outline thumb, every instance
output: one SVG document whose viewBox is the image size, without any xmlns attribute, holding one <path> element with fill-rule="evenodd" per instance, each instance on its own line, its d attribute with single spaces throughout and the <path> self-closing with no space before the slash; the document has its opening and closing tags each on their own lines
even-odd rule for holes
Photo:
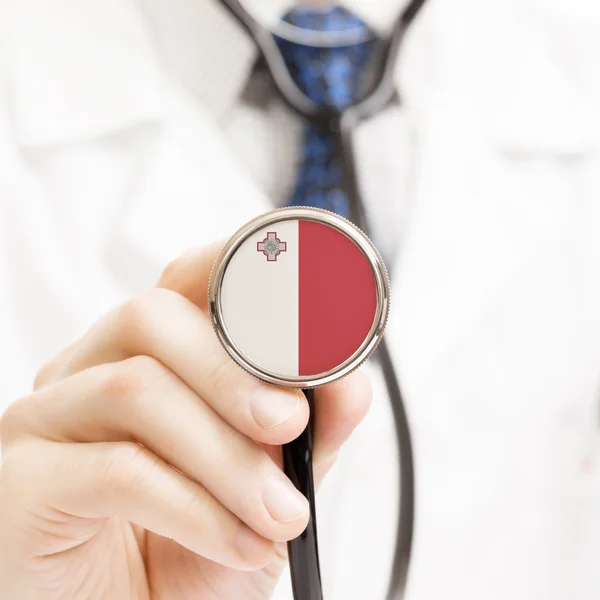
<svg viewBox="0 0 600 600">
<path fill-rule="evenodd" d="M 208 306 L 207 302 L 208 283 L 213 265 L 224 245 L 224 241 L 219 241 L 205 247 L 190 250 L 167 265 L 155 287 L 168 289 L 182 295 L 203 310 L 207 310 Z"/>
</svg>

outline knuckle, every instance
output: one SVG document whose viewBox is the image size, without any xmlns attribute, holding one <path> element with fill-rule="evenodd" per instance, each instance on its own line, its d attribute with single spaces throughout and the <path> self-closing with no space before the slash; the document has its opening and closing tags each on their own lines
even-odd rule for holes
<svg viewBox="0 0 600 600">
<path fill-rule="evenodd" d="M 152 348 L 158 328 L 160 318 L 168 308 L 172 305 L 173 297 L 177 295 L 169 290 L 158 288 L 154 288 L 127 301 L 118 308 L 116 316 L 116 331 L 121 345 L 132 354 L 137 354 L 140 348 Z"/>
<path fill-rule="evenodd" d="M 10 478 L 13 472 L 18 471 L 18 466 L 20 463 L 20 452 L 19 450 L 20 444 L 12 446 L 10 450 L 6 450 L 3 448 L 1 459 L 1 467 L 0 472 L 3 482 Z"/>
<path fill-rule="evenodd" d="M 11 440 L 12 440 L 20 429 L 27 413 L 27 406 L 30 396 L 25 396 L 18 399 L 8 406 L 4 412 L 0 417 L 0 441 L 3 447 Z"/>
<path fill-rule="evenodd" d="M 250 442 L 246 442 L 238 430 L 228 424 L 224 424 L 223 426 L 218 428 L 215 433 L 215 437 L 218 442 L 218 446 L 220 449 L 220 455 L 217 460 L 224 465 L 239 464 L 243 464 L 248 461 L 250 457 L 254 452 L 250 451 Z"/>
<path fill-rule="evenodd" d="M 34 378 L 33 387 L 35 390 L 39 389 L 45 385 L 52 377 L 52 373 L 54 372 L 54 360 L 50 360 L 43 364 L 41 368 L 37 372 Z"/>
<path fill-rule="evenodd" d="M 0 417 L 0 440 L 3 440 L 9 436 L 14 429 L 15 417 L 15 413 L 18 411 L 15 407 L 17 403 L 21 402 L 21 400 L 17 400 L 7 407 L 7 408 L 4 412 Z"/>
<path fill-rule="evenodd" d="M 157 359 L 151 356 L 145 355 L 138 355 L 123 362 L 127 371 L 131 371 L 148 384 L 151 384 L 169 372 L 166 366 Z"/>
<path fill-rule="evenodd" d="M 71 346 L 62 351 L 57 355 L 44 363 L 40 368 L 35 375 L 33 383 L 33 389 L 38 390 L 43 387 L 54 382 L 58 378 L 60 378 L 62 374 L 62 368 L 71 348 Z"/>
<path fill-rule="evenodd" d="M 128 300 L 120 306 L 117 312 L 118 333 L 123 340 L 132 339 L 139 343 L 145 339 L 151 322 L 151 317 L 152 311 L 150 294 L 146 293 Z"/>
<path fill-rule="evenodd" d="M 148 389 L 154 385 L 158 380 L 169 374 L 168 369 L 159 361 L 151 356 L 139 355 L 121 362 L 109 371 L 104 382 L 104 394 L 107 398 L 116 402 L 120 405 L 124 403 L 129 405 L 138 403 Z"/>
<path fill-rule="evenodd" d="M 213 368 L 210 373 L 210 378 L 212 382 L 212 386 L 216 393 L 221 394 L 229 392 L 230 388 L 234 391 L 236 386 L 231 384 L 232 379 L 233 379 L 230 366 L 231 366 L 231 362 L 224 356 L 219 355 L 215 357 L 215 363 Z"/>
<path fill-rule="evenodd" d="M 220 398 L 227 398 L 229 403 L 234 406 L 243 406 L 251 395 L 260 390 L 262 382 L 245 372 L 225 354 L 225 351 L 220 348 L 217 354 L 213 357 L 214 365 L 209 374 L 212 389 Z"/>
<path fill-rule="evenodd" d="M 158 285 L 168 285 L 172 282 L 177 281 L 180 270 L 180 266 L 185 259 L 185 254 L 169 262 L 164 269 L 160 277 Z"/>
<path fill-rule="evenodd" d="M 123 442 L 109 452 L 99 466 L 98 479 L 100 490 L 104 490 L 113 497 L 119 497 L 125 495 L 129 490 L 133 489 L 143 481 L 151 477 L 158 465 L 158 460 L 149 450 L 134 442 Z"/>
<path fill-rule="evenodd" d="M 214 497 L 210 495 L 200 486 L 196 486 L 190 493 L 189 501 L 183 512 L 186 519 L 194 522 L 201 523 L 205 521 L 213 519 L 215 514 L 218 514 L 219 510 L 218 502 Z"/>
</svg>

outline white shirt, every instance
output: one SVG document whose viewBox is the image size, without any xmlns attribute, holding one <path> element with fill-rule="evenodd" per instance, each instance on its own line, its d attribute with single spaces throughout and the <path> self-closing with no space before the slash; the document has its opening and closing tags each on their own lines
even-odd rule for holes
<svg viewBox="0 0 600 600">
<path fill-rule="evenodd" d="M 595 599 L 600 591 L 600 496 L 598 410 L 600 374 L 600 161 L 600 75 L 598 70 L 600 11 L 594 2 L 549 0 L 431 0 L 409 35 L 396 78 L 405 102 L 363 125 L 355 135 L 362 182 L 376 236 L 393 268 L 392 318 L 387 332 L 400 372 L 413 432 L 417 481 L 417 516 L 407 600 L 454 599 L 466 600 Z M 0 363 L 2 367 L 1 407 L 27 391 L 40 364 L 87 329 L 100 313 L 153 284 L 164 265 L 182 250 L 230 235 L 241 223 L 285 201 L 293 185 L 302 124 L 259 82 L 248 83 L 257 54 L 251 41 L 214 0 L 54 0 L 19 0 L 0 7 Z M 396 481 L 395 446 L 389 408 L 377 371 L 374 409 L 348 445 L 319 497 L 319 526 L 326 600 L 383 598 L 395 532 Z M 400 6 L 395 0 L 346 1 L 383 34 Z M 284 576 L 276 600 L 292 598 Z"/>
</svg>

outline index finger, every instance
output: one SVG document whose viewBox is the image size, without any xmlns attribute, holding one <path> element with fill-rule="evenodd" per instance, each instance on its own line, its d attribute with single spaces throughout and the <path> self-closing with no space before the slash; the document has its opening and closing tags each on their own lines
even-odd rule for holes
<svg viewBox="0 0 600 600">
<path fill-rule="evenodd" d="M 339 381 L 319 388 L 317 394 L 315 440 L 315 467 L 317 478 L 321 478 L 340 448 L 367 413 L 371 402 L 371 390 L 368 377 L 359 369 Z M 207 311 L 207 287 L 213 265 L 225 243 L 221 241 L 204 248 L 190 250 L 167 266 L 157 285 L 175 291 L 189 299 L 202 309 Z"/>
</svg>

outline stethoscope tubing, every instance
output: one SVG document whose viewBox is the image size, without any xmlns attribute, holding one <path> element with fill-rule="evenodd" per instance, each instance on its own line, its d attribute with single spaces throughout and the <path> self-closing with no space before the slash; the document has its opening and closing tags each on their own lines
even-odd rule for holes
<svg viewBox="0 0 600 600">
<path fill-rule="evenodd" d="M 294 598 L 298 600 L 323 600 L 322 584 L 318 550 L 316 505 L 312 462 L 313 450 L 314 402 L 314 389 L 305 389 L 304 393 L 308 401 L 310 412 L 310 419 L 308 425 L 302 434 L 290 443 L 284 445 L 282 449 L 284 471 L 296 487 L 309 500 L 310 512 L 309 521 L 306 528 L 302 534 L 288 543 L 288 553 Z"/>
<path fill-rule="evenodd" d="M 302 118 L 328 128 L 337 144 L 344 175 L 344 189 L 350 201 L 351 220 L 369 236 L 371 233 L 358 179 L 352 139 L 352 135 L 359 123 L 379 113 L 392 103 L 401 101 L 395 83 L 395 73 L 402 43 L 407 29 L 428 0 L 412 0 L 397 18 L 382 54 L 377 75 L 371 88 L 359 102 L 341 111 L 318 106 L 305 96 L 293 80 L 287 69 L 272 33 L 253 18 L 238 0 L 220 0 L 252 37 L 266 66 L 275 87 L 284 102 Z M 415 481 L 412 442 L 409 423 L 398 377 L 385 336 L 378 346 L 377 352 L 391 403 L 398 442 L 400 501 L 395 554 L 386 600 L 402 600 L 406 589 L 414 528 L 415 502 Z M 318 549 L 315 495 L 312 468 L 312 424 L 314 390 L 304 390 L 311 409 L 311 420 L 307 428 L 299 438 L 283 447 L 284 471 L 309 501 L 311 511 L 308 526 L 302 535 L 288 543 L 288 549 L 294 600 L 323 600 L 322 585 Z"/>
</svg>

